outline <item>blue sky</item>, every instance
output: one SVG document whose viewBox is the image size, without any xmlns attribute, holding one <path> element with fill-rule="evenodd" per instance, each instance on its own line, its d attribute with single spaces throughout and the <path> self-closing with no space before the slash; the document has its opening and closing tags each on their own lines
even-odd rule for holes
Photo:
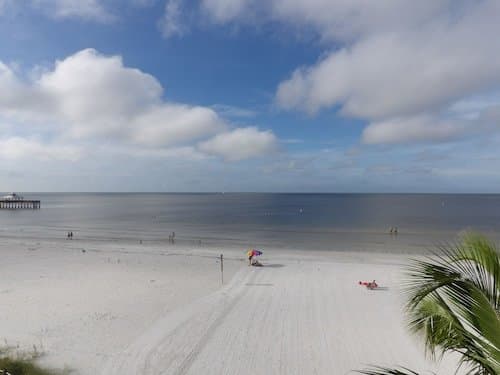
<svg viewBox="0 0 500 375">
<path fill-rule="evenodd" d="M 412 1 L 267 0 L 0 0 L 0 191 L 242 191 L 325 192 L 499 192 L 500 53 L 492 41 L 499 31 L 500 6 L 494 0 L 471 1 L 431 0 L 416 3 Z"/>
</svg>

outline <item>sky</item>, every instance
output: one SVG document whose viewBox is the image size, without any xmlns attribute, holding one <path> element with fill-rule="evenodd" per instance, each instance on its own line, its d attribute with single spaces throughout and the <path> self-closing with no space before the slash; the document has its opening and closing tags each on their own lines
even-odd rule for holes
<svg viewBox="0 0 500 375">
<path fill-rule="evenodd" d="M 403 192 L 500 193 L 500 1 L 494 0 L 43 0 L 0 0 L 0 191 L 251 192 Z"/>
</svg>

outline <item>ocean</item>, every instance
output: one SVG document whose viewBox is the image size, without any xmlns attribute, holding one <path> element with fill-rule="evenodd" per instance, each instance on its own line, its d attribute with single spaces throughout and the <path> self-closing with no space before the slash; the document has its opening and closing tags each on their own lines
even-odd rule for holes
<svg viewBox="0 0 500 375">
<path fill-rule="evenodd" d="M 452 194 L 308 194 L 210 193 L 204 194 L 158 193 L 21 193 L 27 199 L 41 199 L 41 210 L 0 210 L 0 236 L 36 239 L 63 239 L 68 231 L 74 231 L 75 240 L 117 241 L 167 244 L 169 235 L 174 231 L 177 243 L 195 246 L 257 248 L 282 248 L 303 250 L 368 251 L 411 253 L 424 253 L 437 245 L 456 240 L 457 236 L 466 231 L 482 232 L 497 242 L 500 228 L 500 195 Z M 391 227 L 397 227 L 398 235 L 388 233 Z"/>
</svg>

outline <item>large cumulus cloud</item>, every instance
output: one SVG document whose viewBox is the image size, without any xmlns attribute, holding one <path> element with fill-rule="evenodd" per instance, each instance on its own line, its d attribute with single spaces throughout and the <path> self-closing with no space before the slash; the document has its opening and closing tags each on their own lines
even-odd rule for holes
<svg viewBox="0 0 500 375">
<path fill-rule="evenodd" d="M 126 67 L 121 57 L 103 55 L 92 49 L 87 49 L 56 62 L 53 68 L 40 74 L 34 80 L 24 80 L 5 64 L 0 63 L 0 84 L 3 89 L 0 93 L 0 123 L 9 124 L 10 133 L 5 133 L 0 141 L 20 144 L 19 134 L 29 133 L 31 137 L 38 137 L 38 141 L 53 144 L 61 143 L 73 145 L 84 142 L 88 145 L 92 143 L 106 143 L 112 145 L 128 145 L 135 148 L 162 149 L 185 147 L 197 150 L 199 142 L 208 141 L 211 137 L 239 130 L 225 121 L 212 108 L 165 101 L 162 86 L 154 77 L 137 69 Z M 258 145 L 261 141 L 267 151 L 275 147 L 275 138 L 270 143 L 267 137 L 270 132 L 254 129 L 255 134 L 248 134 L 248 139 L 238 139 L 239 142 L 247 142 L 255 145 L 255 151 L 233 148 L 232 155 L 222 155 L 229 160 L 239 160 L 261 155 L 263 148 Z M 25 139 L 26 150 L 42 149 L 34 147 L 33 139 Z M 266 135 L 260 139 L 254 135 Z M 211 149 L 210 155 L 218 155 Z M 45 155 L 60 155 L 49 152 Z M 9 141 L 8 136 L 17 138 Z M 202 147 L 196 152 L 203 152 Z"/>
<path fill-rule="evenodd" d="M 282 109 L 304 111 L 313 114 L 328 108 L 340 108 L 341 114 L 366 120 L 369 124 L 362 138 L 370 143 L 395 143 L 427 140 L 444 142 L 469 134 L 477 124 L 470 122 L 465 130 L 463 120 L 449 117 L 449 109 L 457 103 L 479 95 L 486 95 L 500 88 L 500 52 L 492 42 L 500 30 L 500 2 L 493 0 L 473 1 L 431 0 L 427 1 L 393 0 L 372 1 L 368 0 L 241 0 L 229 2 L 225 0 L 202 0 L 202 10 L 216 23 L 237 23 L 276 22 L 289 28 L 314 30 L 326 51 L 315 64 L 298 68 L 286 79 L 279 84 L 276 93 L 276 101 Z M 398 124 L 396 136 L 381 137 L 380 129 L 394 128 Z M 377 130 L 378 137 L 371 136 Z"/>
<path fill-rule="evenodd" d="M 217 135 L 211 139 L 203 142 L 199 145 L 201 150 L 209 154 L 220 156 L 227 160 L 234 161 L 245 159 L 257 155 L 265 155 L 271 152 L 275 149 L 277 139 L 271 131 L 260 131 L 254 127 L 248 127 L 246 128 L 241 128 Z"/>
</svg>

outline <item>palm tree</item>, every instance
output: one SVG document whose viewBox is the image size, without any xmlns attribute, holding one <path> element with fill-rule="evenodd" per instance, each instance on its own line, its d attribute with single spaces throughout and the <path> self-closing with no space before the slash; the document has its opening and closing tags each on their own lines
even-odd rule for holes
<svg viewBox="0 0 500 375">
<path fill-rule="evenodd" d="M 458 245 L 441 247 L 439 254 L 424 260 L 414 260 L 407 272 L 408 279 L 405 285 L 407 300 L 406 308 L 410 331 L 424 338 L 426 351 L 432 358 L 441 357 L 446 353 L 453 352 L 460 354 L 459 367 L 467 368 L 467 374 L 488 375 L 500 375 L 500 254 L 492 243 L 483 236 L 468 233 Z M 377 367 L 358 372 L 368 375 L 418 375 L 417 373 L 405 368 L 393 369 Z"/>
</svg>

